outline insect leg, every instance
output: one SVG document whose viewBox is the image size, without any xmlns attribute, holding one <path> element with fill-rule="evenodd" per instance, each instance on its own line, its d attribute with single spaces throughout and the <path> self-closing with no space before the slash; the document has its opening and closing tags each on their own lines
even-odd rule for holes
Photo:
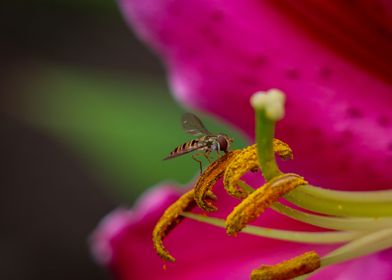
<svg viewBox="0 0 392 280">
<path fill-rule="evenodd" d="M 204 157 L 209 161 L 210 164 L 211 162 L 211 161 L 209 157 L 210 153 L 210 151 L 205 151 L 207 152 L 203 153 Z"/>
<path fill-rule="evenodd" d="M 192 159 L 193 159 L 199 163 L 200 169 L 200 174 L 202 174 L 202 161 L 196 158 L 196 156 L 201 155 L 199 154 L 194 154 L 192 155 Z"/>
</svg>

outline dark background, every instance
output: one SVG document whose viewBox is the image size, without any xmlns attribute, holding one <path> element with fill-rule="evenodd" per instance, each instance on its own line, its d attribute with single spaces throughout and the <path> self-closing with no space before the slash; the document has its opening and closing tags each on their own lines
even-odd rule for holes
<svg viewBox="0 0 392 280">
<path fill-rule="evenodd" d="M 106 271 L 94 263 L 88 249 L 88 236 L 103 217 L 117 206 L 130 206 L 145 189 L 163 180 L 177 182 L 185 185 L 199 171 L 194 162 L 186 156 L 165 163 L 161 161 L 174 147 L 189 139 L 180 129 L 179 120 L 182 109 L 172 98 L 166 82 L 164 70 L 157 57 L 138 41 L 125 23 L 115 2 L 107 0 L 29 0 L 2 1 L 0 5 L 0 96 L 1 100 L 0 113 L 0 279 L 106 279 L 111 278 Z M 206 119 L 207 125 L 212 130 L 219 125 Z"/>
<path fill-rule="evenodd" d="M 60 69 L 68 68 L 72 71 L 106 73 L 112 77 L 123 77 L 138 75 L 143 75 L 162 80 L 163 71 L 158 61 L 132 34 L 125 24 L 114 2 L 110 1 L 60 1 L 2 1 L 0 12 L 0 59 L 1 63 L 0 90 L 2 101 L 0 117 L 0 151 L 1 165 L 0 188 L 0 279 L 107 279 L 105 271 L 93 263 L 88 250 L 87 237 L 101 218 L 120 203 L 129 203 L 135 198 L 130 196 L 112 195 L 110 189 L 119 187 L 111 180 L 104 181 L 89 170 L 87 163 L 65 143 L 26 119 L 32 119 L 31 115 L 25 114 L 24 103 L 33 88 L 30 84 L 38 80 L 40 86 L 50 82 L 51 77 L 46 77 L 45 72 Z"/>
</svg>

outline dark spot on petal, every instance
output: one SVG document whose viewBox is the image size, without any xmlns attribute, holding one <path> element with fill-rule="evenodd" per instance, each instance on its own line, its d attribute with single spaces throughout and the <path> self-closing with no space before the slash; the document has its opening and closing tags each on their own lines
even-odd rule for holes
<svg viewBox="0 0 392 280">
<path fill-rule="evenodd" d="M 285 71 L 285 75 L 288 79 L 295 80 L 299 79 L 300 75 L 299 71 L 296 69 L 290 69 Z"/>
<path fill-rule="evenodd" d="M 315 137 L 320 137 L 321 135 L 321 130 L 319 128 L 315 127 L 311 128 L 310 129 L 310 137 L 314 138 Z"/>
<path fill-rule="evenodd" d="M 332 74 L 332 70 L 328 67 L 322 67 L 320 70 L 319 74 L 320 78 L 325 79 L 323 80 L 327 80 L 331 78 Z"/>
<path fill-rule="evenodd" d="M 259 55 L 261 56 L 257 56 L 250 60 L 249 65 L 252 68 L 259 68 L 265 66 L 267 63 L 267 58 L 265 56 Z"/>
<path fill-rule="evenodd" d="M 392 141 L 388 143 L 387 144 L 387 150 L 390 152 L 392 152 Z"/>
<path fill-rule="evenodd" d="M 192 46 L 188 48 L 185 48 L 184 50 L 184 54 L 183 52 L 184 57 L 191 58 L 192 58 L 198 55 L 198 49 L 197 49 Z"/>
<path fill-rule="evenodd" d="M 353 107 L 349 107 L 347 110 L 347 115 L 351 118 L 358 119 L 363 117 L 363 115 L 361 111 L 357 108 Z"/>
<path fill-rule="evenodd" d="M 331 143 L 331 146 L 335 148 L 336 149 L 342 148 L 345 144 L 345 142 L 343 141 L 335 141 Z"/>
<path fill-rule="evenodd" d="M 352 140 L 354 137 L 354 135 L 352 131 L 347 129 L 345 130 L 341 133 L 342 137 L 342 139 L 343 139 L 348 142 Z"/>
<path fill-rule="evenodd" d="M 211 45 L 216 47 L 221 45 L 221 40 L 217 37 L 213 36 L 215 37 L 211 37 L 207 38 L 209 39 L 210 46 Z"/>
<path fill-rule="evenodd" d="M 336 148 L 342 148 L 347 145 L 351 143 L 354 137 L 353 132 L 349 130 L 344 130 L 346 131 L 341 132 L 340 136 L 337 141 L 334 142 L 333 145 Z"/>
<path fill-rule="evenodd" d="M 224 16 L 223 12 L 220 10 L 214 10 L 211 15 L 210 17 L 213 22 L 221 22 L 223 20 Z"/>
<path fill-rule="evenodd" d="M 383 26 L 377 26 L 376 25 L 375 30 L 377 30 L 377 32 L 383 36 L 390 37 L 391 35 L 390 30 L 387 28 Z"/>
<path fill-rule="evenodd" d="M 341 173 L 345 173 L 349 171 L 350 167 L 350 166 L 349 162 L 342 161 L 337 164 L 338 170 Z"/>
<path fill-rule="evenodd" d="M 238 79 L 242 84 L 249 85 L 258 85 L 259 82 L 255 77 L 251 76 L 242 76 Z"/>
<path fill-rule="evenodd" d="M 212 46 L 216 47 L 221 45 L 221 40 L 213 30 L 211 27 L 207 26 L 209 27 L 202 27 L 200 30 L 202 36 L 206 39 L 207 43 L 211 45 Z"/>
<path fill-rule="evenodd" d="M 377 123 L 382 127 L 388 127 L 391 123 L 390 119 L 386 116 L 381 116 L 377 119 Z"/>
</svg>

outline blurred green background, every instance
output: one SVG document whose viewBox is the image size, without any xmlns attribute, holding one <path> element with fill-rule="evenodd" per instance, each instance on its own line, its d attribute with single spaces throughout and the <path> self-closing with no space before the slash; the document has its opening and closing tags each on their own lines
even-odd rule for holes
<svg viewBox="0 0 392 280">
<path fill-rule="evenodd" d="M 0 217 L 3 222 L 0 231 L 0 279 L 108 279 L 106 272 L 95 264 L 89 254 L 87 241 L 88 235 L 105 215 L 118 206 L 130 206 L 145 189 L 161 182 L 172 182 L 186 186 L 198 173 L 198 165 L 188 155 L 168 161 L 161 161 L 174 147 L 192 138 L 181 130 L 180 118 L 185 109 L 173 100 L 168 88 L 163 68 L 158 59 L 137 40 L 126 25 L 113 1 L 39 0 L 31 1 L 2 2 L 0 12 L 1 40 L 0 105 L 1 136 Z M 211 131 L 226 132 L 234 137 L 236 146 L 242 146 L 241 136 L 232 129 L 206 115 L 198 113 Z"/>
<path fill-rule="evenodd" d="M 20 101 L 20 111 L 16 114 L 23 117 L 23 121 L 43 131 L 69 147 L 71 151 L 81 158 L 89 171 L 111 185 L 109 192 L 114 195 L 116 200 L 127 202 L 133 201 L 143 190 L 162 181 L 169 181 L 182 185 L 190 182 L 193 176 L 198 174 L 198 164 L 188 155 L 168 161 L 162 161 L 176 146 L 195 138 L 183 132 L 180 122 L 181 114 L 185 111 L 172 98 L 163 77 L 152 77 L 136 73 L 123 78 L 115 77 L 110 74 L 94 70 L 78 69 L 52 66 L 41 69 L 39 75 L 31 74 L 27 86 L 28 93 Z M 234 146 L 243 144 L 238 132 L 202 114 L 206 126 L 212 131 L 226 131 L 236 139 Z"/>
</svg>

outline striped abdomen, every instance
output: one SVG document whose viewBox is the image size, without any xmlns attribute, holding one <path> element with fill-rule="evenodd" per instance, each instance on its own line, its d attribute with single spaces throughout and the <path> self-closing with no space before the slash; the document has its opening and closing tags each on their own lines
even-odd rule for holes
<svg viewBox="0 0 392 280">
<path fill-rule="evenodd" d="M 190 152 L 198 149 L 204 146 L 205 145 L 201 145 L 201 139 L 195 139 L 190 141 L 176 147 L 170 154 L 170 155 L 165 158 L 164 159 L 164 160 L 173 158 Z"/>
</svg>

